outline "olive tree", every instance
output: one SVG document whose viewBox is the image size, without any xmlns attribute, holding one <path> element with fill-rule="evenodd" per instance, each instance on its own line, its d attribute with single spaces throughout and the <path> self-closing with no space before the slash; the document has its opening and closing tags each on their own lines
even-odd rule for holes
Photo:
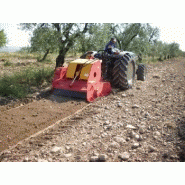
<svg viewBox="0 0 185 185">
<path fill-rule="evenodd" d="M 4 30 L 0 30 L 0 47 L 2 47 L 6 45 L 7 41 L 6 34 L 5 36 Z"/>
<path fill-rule="evenodd" d="M 33 35 L 31 39 L 31 51 L 34 52 L 44 52 L 44 55 L 42 59 L 39 60 L 41 61 L 45 60 L 48 54 L 58 50 L 57 32 L 56 31 L 49 27 L 38 27 L 33 31 Z"/>
<path fill-rule="evenodd" d="M 56 59 L 56 67 L 62 66 L 64 62 L 65 57 L 67 53 L 73 46 L 77 38 L 79 38 L 79 37 L 87 32 L 89 28 L 88 29 L 89 24 L 87 23 L 23 23 L 19 25 L 21 25 L 22 29 L 34 30 L 35 29 L 48 28 L 52 29 L 56 38 L 56 43 L 55 41 L 56 46 L 58 49 L 58 55 Z M 42 42 L 39 43 L 42 44 Z M 34 38 L 34 35 L 33 36 Z"/>
</svg>

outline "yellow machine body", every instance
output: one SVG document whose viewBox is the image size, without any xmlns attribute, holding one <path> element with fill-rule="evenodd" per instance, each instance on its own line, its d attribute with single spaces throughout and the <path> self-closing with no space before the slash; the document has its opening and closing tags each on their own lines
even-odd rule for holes
<svg viewBox="0 0 185 185">
<path fill-rule="evenodd" d="M 75 60 L 69 63 L 68 69 L 67 71 L 66 78 L 72 78 L 72 80 L 75 76 L 75 73 L 77 69 L 77 66 L 83 66 L 83 67 L 80 73 L 79 79 L 84 80 L 88 80 L 88 79 L 90 72 L 92 66 L 94 61 L 93 60 L 85 59 L 79 59 Z"/>
</svg>

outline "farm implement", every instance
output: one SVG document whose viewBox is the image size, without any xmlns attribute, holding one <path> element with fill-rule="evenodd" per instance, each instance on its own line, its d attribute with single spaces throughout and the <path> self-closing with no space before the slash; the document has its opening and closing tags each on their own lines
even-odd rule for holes
<svg viewBox="0 0 185 185">
<path fill-rule="evenodd" d="M 137 75 L 137 80 L 142 80 L 143 82 L 146 78 L 146 67 L 143 63 L 138 65 L 136 70 L 136 63 L 137 57 L 134 53 L 125 51 L 120 52 L 120 51 L 114 53 L 116 54 L 109 54 L 104 51 L 105 50 L 101 50 L 97 52 L 87 52 L 79 59 L 69 62 L 68 67 L 58 67 L 55 72 L 54 77 L 52 84 L 54 94 L 60 96 L 65 96 L 85 99 L 89 102 L 93 102 L 97 97 L 101 97 L 109 95 L 112 89 L 112 87 L 121 89 L 122 90 L 132 88 L 134 81 L 136 73 Z"/>
<path fill-rule="evenodd" d="M 57 68 L 55 72 L 54 77 L 52 84 L 54 91 L 52 92 L 56 95 L 62 96 L 66 96 L 80 98 L 85 98 L 88 102 L 92 102 L 95 98 L 99 97 L 106 96 L 111 92 L 111 86 L 110 82 L 106 82 L 102 77 L 101 74 L 101 61 L 98 59 L 78 59 L 69 63 L 68 67 L 61 67 Z"/>
</svg>

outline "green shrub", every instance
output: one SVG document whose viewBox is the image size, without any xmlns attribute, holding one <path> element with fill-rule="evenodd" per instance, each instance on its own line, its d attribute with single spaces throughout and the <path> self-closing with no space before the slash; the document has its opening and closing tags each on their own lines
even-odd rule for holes
<svg viewBox="0 0 185 185">
<path fill-rule="evenodd" d="M 14 63 L 7 61 L 5 61 L 3 65 L 6 67 L 6 66 L 10 66 Z"/>
<path fill-rule="evenodd" d="M 41 86 L 43 82 L 51 83 L 53 77 L 53 73 L 54 73 L 52 68 L 44 68 L 40 69 L 30 68 L 21 72 L 17 72 L 10 76 L 4 75 L 0 80 L 0 95 L 3 96 L 12 96 L 18 98 L 23 98 L 27 96 L 31 91 L 31 87 L 35 86 L 37 87 Z"/>
</svg>

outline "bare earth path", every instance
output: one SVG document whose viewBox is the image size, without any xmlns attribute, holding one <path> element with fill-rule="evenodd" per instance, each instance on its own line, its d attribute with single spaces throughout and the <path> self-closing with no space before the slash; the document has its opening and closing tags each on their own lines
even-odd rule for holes
<svg viewBox="0 0 185 185">
<path fill-rule="evenodd" d="M 137 161 L 184 161 L 185 157 L 185 107 L 184 103 L 185 91 L 185 60 L 182 58 L 154 64 L 148 66 L 148 79 L 144 82 L 136 81 L 134 88 L 127 91 L 117 92 L 96 101 L 79 113 L 37 136 L 29 139 L 9 150 L 3 151 L 0 156 L 1 162 L 10 161 L 36 161 L 41 162 L 62 161 L 105 161 L 109 162 L 118 161 L 128 161 L 132 162 Z M 30 121 L 37 122 L 41 119 L 40 125 L 45 122 L 44 116 L 37 117 L 35 112 L 31 109 L 32 112 L 27 111 L 23 116 L 21 111 L 16 113 L 25 121 L 28 127 Z M 65 103 L 54 103 L 55 109 L 46 109 L 46 102 L 40 102 L 40 109 L 44 111 L 48 116 L 52 114 L 56 116 L 60 114 L 57 106 L 65 106 Z M 15 109 L 10 113 L 6 112 L 8 122 L 11 122 L 11 115 L 16 114 Z M 84 102 L 78 102 L 82 108 Z M 71 105 L 71 109 L 75 107 Z"/>
</svg>

